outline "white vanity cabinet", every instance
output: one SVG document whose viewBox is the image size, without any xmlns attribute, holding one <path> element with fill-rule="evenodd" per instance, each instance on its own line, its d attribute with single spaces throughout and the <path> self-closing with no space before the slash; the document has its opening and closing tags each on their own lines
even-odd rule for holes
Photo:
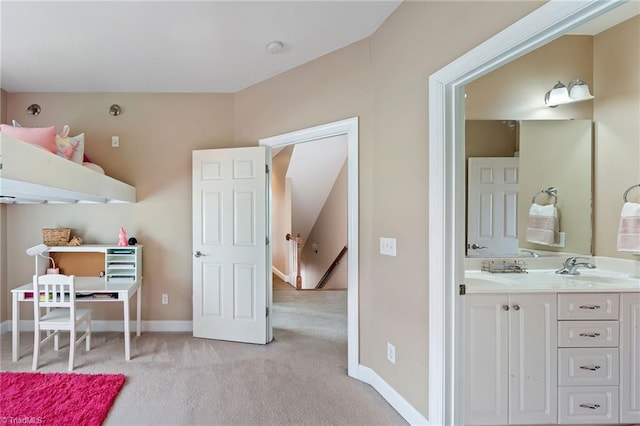
<svg viewBox="0 0 640 426">
<path fill-rule="evenodd" d="M 636 424 L 640 423 L 640 293 L 622 293 L 620 296 L 621 314 L 620 321 L 620 361 L 621 365 L 620 372 L 620 422 Z"/>
<path fill-rule="evenodd" d="M 465 326 L 465 425 L 524 424 L 542 424 L 557 423 L 557 302 L 555 294 L 533 294 L 514 293 L 510 294 L 469 294 L 464 298 Z"/>
<path fill-rule="evenodd" d="M 619 397 L 620 363 L 619 359 L 620 301 L 620 293 L 559 293 L 558 298 L 558 359 L 559 411 L 558 422 L 562 424 L 617 424 L 619 419 Z"/>
</svg>

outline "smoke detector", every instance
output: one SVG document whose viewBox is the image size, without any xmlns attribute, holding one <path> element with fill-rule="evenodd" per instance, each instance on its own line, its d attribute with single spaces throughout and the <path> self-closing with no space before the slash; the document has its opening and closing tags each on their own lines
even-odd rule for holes
<svg viewBox="0 0 640 426">
<path fill-rule="evenodd" d="M 273 41 L 266 45 L 266 51 L 271 54 L 276 54 L 282 52 L 284 49 L 284 45 L 282 42 L 278 41 Z"/>
</svg>

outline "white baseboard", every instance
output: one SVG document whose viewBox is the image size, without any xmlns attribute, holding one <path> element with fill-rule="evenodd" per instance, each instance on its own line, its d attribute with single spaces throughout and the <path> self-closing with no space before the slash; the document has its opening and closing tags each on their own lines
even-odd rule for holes
<svg viewBox="0 0 640 426">
<path fill-rule="evenodd" d="M 193 332 L 192 321 L 150 321 L 141 321 L 141 332 Z M 124 332 L 124 326 L 122 321 L 114 320 L 91 320 L 92 331 L 99 332 Z M 19 327 L 21 331 L 33 332 L 33 320 L 20 320 Z M 0 335 L 11 331 L 11 321 L 7 320 L 0 324 Z M 130 331 L 133 333 L 136 329 L 136 325 L 135 321 L 130 321 Z"/>
<path fill-rule="evenodd" d="M 429 425 L 429 421 L 423 416 L 408 402 L 373 370 L 360 364 L 358 367 L 358 379 L 372 386 L 410 425 Z"/>
<path fill-rule="evenodd" d="M 274 266 L 272 266 L 272 269 L 273 273 L 281 279 L 286 282 L 289 282 L 289 277 L 282 272 L 277 268 Z"/>
</svg>

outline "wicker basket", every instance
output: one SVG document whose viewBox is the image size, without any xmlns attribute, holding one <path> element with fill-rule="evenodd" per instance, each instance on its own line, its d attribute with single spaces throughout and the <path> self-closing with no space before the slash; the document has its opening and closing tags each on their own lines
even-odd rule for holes
<svg viewBox="0 0 640 426">
<path fill-rule="evenodd" d="M 43 242 L 48 246 L 65 246 L 69 242 L 71 229 L 67 228 L 57 228 L 53 229 L 42 229 Z"/>
</svg>

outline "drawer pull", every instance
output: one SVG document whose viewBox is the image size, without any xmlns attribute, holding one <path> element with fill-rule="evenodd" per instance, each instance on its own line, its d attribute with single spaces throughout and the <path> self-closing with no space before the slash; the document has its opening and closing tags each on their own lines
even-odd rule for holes
<svg viewBox="0 0 640 426">
<path fill-rule="evenodd" d="M 587 309 L 591 310 L 600 309 L 600 306 L 598 305 L 582 305 L 578 307 L 581 309 Z"/>
<path fill-rule="evenodd" d="M 583 404 L 578 405 L 583 408 L 593 409 L 594 410 L 601 407 L 599 406 L 601 405 L 594 403 L 587 403 Z"/>
<path fill-rule="evenodd" d="M 586 337 L 595 338 L 600 336 L 600 333 L 596 333 L 598 332 L 594 333 L 580 333 L 579 336 L 582 337 Z"/>
<path fill-rule="evenodd" d="M 581 366 L 578 368 L 585 370 L 595 371 L 601 368 L 599 365 L 595 365 L 597 366 Z"/>
</svg>

